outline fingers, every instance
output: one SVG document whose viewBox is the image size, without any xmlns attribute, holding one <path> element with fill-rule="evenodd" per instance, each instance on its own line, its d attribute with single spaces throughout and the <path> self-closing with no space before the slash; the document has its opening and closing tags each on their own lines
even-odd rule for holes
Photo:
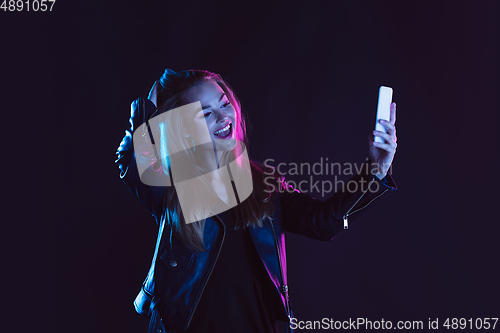
<svg viewBox="0 0 500 333">
<path fill-rule="evenodd" d="M 397 145 L 396 143 L 392 143 L 392 144 L 385 143 L 373 142 L 373 146 L 374 146 L 378 148 L 382 149 L 388 152 L 393 153 L 396 151 Z"/>
<path fill-rule="evenodd" d="M 387 130 L 387 133 L 391 136 L 392 136 L 394 141 L 397 142 L 396 131 L 395 124 L 394 126 L 391 122 L 381 119 L 380 122 Z"/>
<path fill-rule="evenodd" d="M 390 108 L 390 123 L 393 125 L 395 125 L 396 119 L 396 103 L 391 103 Z"/>
<path fill-rule="evenodd" d="M 395 137 L 387 133 L 386 133 L 379 131 L 373 131 L 373 135 L 376 136 L 380 137 L 385 140 L 385 143 L 383 143 L 373 142 L 373 145 L 388 151 L 396 150 L 397 145 L 397 141 Z"/>
</svg>

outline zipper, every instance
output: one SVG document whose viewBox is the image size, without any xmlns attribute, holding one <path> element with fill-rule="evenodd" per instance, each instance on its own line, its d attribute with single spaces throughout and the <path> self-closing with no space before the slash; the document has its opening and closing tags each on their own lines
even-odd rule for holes
<svg viewBox="0 0 500 333">
<path fill-rule="evenodd" d="M 383 192 L 368 202 L 367 204 L 360 208 L 352 212 L 351 211 L 356 205 L 363 197 L 368 191 L 370 189 L 371 185 L 375 180 L 373 177 L 372 179 L 368 185 L 367 189 L 358 199 L 344 215 L 343 217 L 343 221 L 344 229 L 348 229 L 348 216 L 349 216 L 365 208 L 378 198 L 388 191 L 388 189 L 387 189 Z"/>
<path fill-rule="evenodd" d="M 187 327 L 189 327 L 189 325 L 192 319 L 194 313 L 200 300 L 206 286 L 210 278 L 217 261 L 222 248 L 223 243 L 225 238 L 226 228 L 224 224 L 220 218 L 216 215 L 214 215 L 221 222 L 224 231 L 222 240 L 213 265 L 212 266 L 209 274 L 207 279 L 206 280 L 200 293 L 193 309 L 190 313 L 190 315 L 188 319 Z"/>
<path fill-rule="evenodd" d="M 274 225 L 273 219 L 269 216 L 268 218 L 272 226 L 273 235 L 275 240 L 275 245 L 278 255 L 278 260 L 280 268 L 281 282 L 282 284 L 280 293 L 284 294 L 285 295 L 286 303 L 286 309 L 288 318 L 290 319 L 289 298 L 288 291 L 288 287 L 284 282 L 284 276 L 281 259 L 281 254 L 279 249 L 277 237 Z"/>
</svg>

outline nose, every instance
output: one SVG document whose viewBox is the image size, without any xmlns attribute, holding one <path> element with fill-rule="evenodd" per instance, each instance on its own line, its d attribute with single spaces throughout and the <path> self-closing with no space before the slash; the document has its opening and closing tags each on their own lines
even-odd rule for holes
<svg viewBox="0 0 500 333">
<path fill-rule="evenodd" d="M 217 115 L 217 121 L 215 122 L 220 123 L 221 123 L 225 122 L 227 118 L 228 118 L 226 114 L 219 109 L 219 111 L 218 109 L 216 113 Z"/>
</svg>

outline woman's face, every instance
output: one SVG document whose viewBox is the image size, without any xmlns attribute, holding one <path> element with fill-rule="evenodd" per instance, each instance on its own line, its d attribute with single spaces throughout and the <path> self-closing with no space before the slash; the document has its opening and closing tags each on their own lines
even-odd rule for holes
<svg viewBox="0 0 500 333">
<path fill-rule="evenodd" d="M 236 145 L 235 135 L 236 119 L 236 111 L 223 90 L 215 81 L 207 81 L 200 85 L 194 86 L 189 89 L 184 96 L 183 103 L 188 104 L 200 101 L 202 110 L 197 110 L 190 115 L 188 121 L 184 122 L 186 131 L 195 142 L 200 133 L 206 133 L 207 126 L 212 140 L 216 145 L 217 151 L 229 151 L 234 149 Z"/>
</svg>

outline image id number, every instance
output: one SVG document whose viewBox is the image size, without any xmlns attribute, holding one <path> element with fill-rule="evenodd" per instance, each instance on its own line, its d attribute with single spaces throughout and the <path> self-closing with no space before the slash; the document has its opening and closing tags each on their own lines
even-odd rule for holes
<svg viewBox="0 0 500 333">
<path fill-rule="evenodd" d="M 34 12 L 41 11 L 52 11 L 54 5 L 57 0 L 24 0 L 26 1 L 20 0 L 4 0 L 1 5 L 0 9 L 6 11 L 36 11 Z"/>
</svg>

